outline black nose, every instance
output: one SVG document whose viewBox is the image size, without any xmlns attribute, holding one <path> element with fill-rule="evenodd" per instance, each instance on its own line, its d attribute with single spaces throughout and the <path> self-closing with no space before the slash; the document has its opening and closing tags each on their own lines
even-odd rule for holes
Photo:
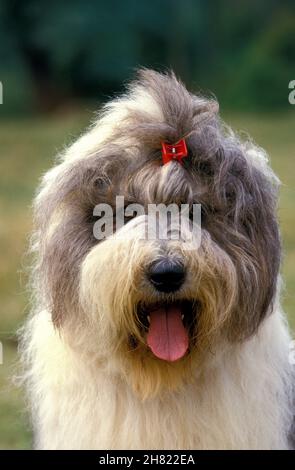
<svg viewBox="0 0 295 470">
<path fill-rule="evenodd" d="M 150 281 L 153 285 L 158 291 L 167 293 L 176 291 L 180 288 L 184 281 L 185 277 L 185 272 L 184 267 L 181 263 L 170 260 L 162 260 L 155 263 L 150 267 L 148 275 Z"/>
</svg>

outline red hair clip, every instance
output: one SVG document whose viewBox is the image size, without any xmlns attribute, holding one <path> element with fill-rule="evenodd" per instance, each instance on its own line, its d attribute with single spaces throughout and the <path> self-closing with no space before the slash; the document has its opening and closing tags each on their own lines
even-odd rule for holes
<svg viewBox="0 0 295 470">
<path fill-rule="evenodd" d="M 171 161 L 178 161 L 181 165 L 182 163 L 182 159 L 186 157 L 187 157 L 188 154 L 185 140 L 181 139 L 180 141 L 175 144 L 170 144 L 163 142 L 161 142 L 162 148 L 162 154 L 163 164 L 169 163 Z"/>
</svg>

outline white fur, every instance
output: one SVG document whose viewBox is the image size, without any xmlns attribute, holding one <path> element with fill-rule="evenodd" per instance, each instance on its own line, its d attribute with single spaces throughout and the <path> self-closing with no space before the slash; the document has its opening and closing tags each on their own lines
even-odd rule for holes
<svg viewBox="0 0 295 470">
<path fill-rule="evenodd" d="M 286 432 L 291 423 L 289 378 L 288 351 L 289 337 L 282 315 L 278 310 L 265 321 L 258 334 L 243 344 L 226 347 L 216 352 L 198 382 L 185 386 L 180 392 L 170 392 L 159 397 L 143 401 L 135 395 L 131 388 L 110 368 L 107 362 L 99 363 L 95 357 L 87 356 L 69 347 L 52 325 L 50 316 L 45 310 L 32 317 L 26 328 L 26 357 L 31 362 L 28 377 L 29 389 L 35 413 L 36 424 L 40 432 L 36 437 L 36 447 L 44 449 L 225 449 L 284 449 L 288 447 Z"/>
</svg>

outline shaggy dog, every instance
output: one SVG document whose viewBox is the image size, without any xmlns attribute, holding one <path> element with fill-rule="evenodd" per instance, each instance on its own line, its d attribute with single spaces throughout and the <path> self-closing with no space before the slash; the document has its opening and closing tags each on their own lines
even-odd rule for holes
<svg viewBox="0 0 295 470">
<path fill-rule="evenodd" d="M 285 449 L 289 447 L 292 422 L 292 372 L 288 359 L 290 338 L 279 300 L 280 237 L 276 217 L 278 181 L 269 167 L 265 153 L 249 141 L 242 141 L 218 118 L 218 105 L 215 101 L 191 94 L 174 75 L 142 70 L 124 95 L 106 105 L 90 130 L 62 154 L 58 164 L 44 176 L 35 204 L 35 231 L 31 245 L 37 259 L 33 270 L 34 310 L 23 330 L 21 350 L 35 433 L 35 447 L 42 449 Z M 201 205 L 201 243 L 187 250 L 184 239 L 151 240 L 140 237 L 147 217 L 125 217 L 125 225 L 100 241 L 95 237 L 93 227 L 99 221 L 93 209 L 102 202 L 114 208 L 116 196 L 123 196 L 126 206 L 137 203 L 146 208 L 151 204 Z M 163 164 L 161 145 L 173 144 L 185 141 L 188 155 L 180 161 L 173 159 Z"/>
</svg>

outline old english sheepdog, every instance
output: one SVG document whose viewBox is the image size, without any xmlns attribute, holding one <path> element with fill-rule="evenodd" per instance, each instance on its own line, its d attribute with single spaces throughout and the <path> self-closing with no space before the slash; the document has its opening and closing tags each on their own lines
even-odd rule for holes
<svg viewBox="0 0 295 470">
<path fill-rule="evenodd" d="M 124 95 L 106 104 L 92 127 L 60 156 L 58 164 L 45 175 L 35 201 L 35 231 L 32 238 L 32 250 L 35 255 L 32 283 L 34 298 L 33 312 L 21 332 L 21 353 L 35 436 L 35 447 L 40 449 L 285 449 L 290 447 L 293 416 L 292 368 L 288 360 L 290 337 L 285 317 L 280 306 L 280 238 L 276 214 L 279 181 L 269 167 L 266 153 L 251 142 L 239 139 L 219 118 L 217 101 L 189 93 L 174 74 L 141 70 Z M 166 230 L 160 230 L 158 207 L 187 208 L 182 228 L 180 217 L 167 211 Z M 147 230 L 151 218 L 155 221 L 155 232 Z M 150 205 L 156 209 L 154 219 L 148 212 Z M 195 206 L 200 217 L 192 218 Z M 116 206 L 119 197 L 121 212 Z"/>
</svg>

